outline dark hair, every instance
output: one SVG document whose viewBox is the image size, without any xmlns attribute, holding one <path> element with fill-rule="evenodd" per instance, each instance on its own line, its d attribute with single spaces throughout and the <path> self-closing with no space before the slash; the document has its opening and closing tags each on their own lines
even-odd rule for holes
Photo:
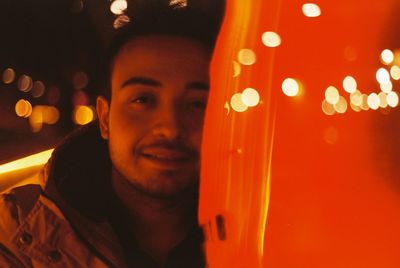
<svg viewBox="0 0 400 268">
<path fill-rule="evenodd" d="M 111 72 L 114 60 L 117 55 L 124 44 L 137 37 L 149 35 L 170 35 L 188 38 L 198 41 L 210 49 L 212 53 L 219 30 L 222 17 L 211 16 L 196 12 L 192 10 L 168 9 L 147 12 L 139 18 L 132 18 L 128 24 L 120 28 L 112 39 L 108 49 L 104 58 L 103 67 L 103 78 L 101 94 L 109 100 L 111 99 Z"/>
</svg>

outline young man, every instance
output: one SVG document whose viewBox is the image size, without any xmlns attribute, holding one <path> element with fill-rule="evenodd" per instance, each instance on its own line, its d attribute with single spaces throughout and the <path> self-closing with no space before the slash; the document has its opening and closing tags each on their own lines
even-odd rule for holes
<svg viewBox="0 0 400 268">
<path fill-rule="evenodd" d="M 41 174 L 41 185 L 28 185 L 16 188 L 2 195 L 0 203 L 0 267 L 205 267 L 205 261 L 202 249 L 202 232 L 197 223 L 197 195 L 199 179 L 199 155 L 204 114 L 208 96 L 209 64 L 218 26 L 211 26 L 200 16 L 177 11 L 149 15 L 146 19 L 134 21 L 131 25 L 125 27 L 112 44 L 107 61 L 108 70 L 105 77 L 109 86 L 105 94 L 97 99 L 98 121 L 74 133 L 55 149 L 51 159 Z"/>
</svg>

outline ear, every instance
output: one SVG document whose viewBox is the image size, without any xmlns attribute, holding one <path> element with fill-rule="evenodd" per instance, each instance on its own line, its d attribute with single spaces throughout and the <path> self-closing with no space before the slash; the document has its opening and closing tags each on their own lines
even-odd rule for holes
<svg viewBox="0 0 400 268">
<path fill-rule="evenodd" d="M 99 122 L 100 130 L 102 138 L 107 140 L 109 137 L 109 104 L 107 99 L 102 96 L 98 96 L 100 97 L 97 97 L 96 106 L 97 115 L 99 119 Z"/>
</svg>

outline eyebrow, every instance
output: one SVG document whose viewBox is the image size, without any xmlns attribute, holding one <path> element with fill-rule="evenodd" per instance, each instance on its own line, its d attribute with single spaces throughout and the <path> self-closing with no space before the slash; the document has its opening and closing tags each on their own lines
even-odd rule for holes
<svg viewBox="0 0 400 268">
<path fill-rule="evenodd" d="M 139 76 L 135 76 L 130 78 L 123 83 L 120 88 L 122 89 L 123 88 L 130 85 L 140 85 L 156 87 L 161 87 L 162 83 L 154 79 L 146 77 Z M 185 88 L 191 90 L 195 90 L 208 91 L 210 87 L 208 83 L 197 81 L 193 82 L 191 82 L 185 85 Z"/>
<path fill-rule="evenodd" d="M 120 88 L 122 89 L 123 88 L 129 85 L 143 85 L 147 86 L 160 87 L 162 84 L 158 81 L 150 78 L 144 77 L 131 77 L 122 84 Z"/>
</svg>

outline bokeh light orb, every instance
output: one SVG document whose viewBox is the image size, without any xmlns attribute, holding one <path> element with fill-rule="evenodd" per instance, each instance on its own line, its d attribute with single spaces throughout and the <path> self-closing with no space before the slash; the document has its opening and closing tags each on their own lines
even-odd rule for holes
<svg viewBox="0 0 400 268">
<path fill-rule="evenodd" d="M 253 50 L 244 48 L 244 49 L 239 50 L 238 55 L 238 61 L 243 65 L 253 65 L 256 61 L 256 54 Z"/>
<path fill-rule="evenodd" d="M 8 68 L 4 70 L 3 73 L 2 77 L 3 81 L 5 84 L 9 84 L 13 82 L 15 78 L 15 72 L 12 68 Z"/>
<path fill-rule="evenodd" d="M 331 86 L 329 86 L 325 91 L 325 100 L 329 103 L 333 105 L 339 102 L 340 97 L 339 92 L 335 87 Z"/>
<path fill-rule="evenodd" d="M 380 106 L 380 101 L 379 97 L 376 93 L 373 93 L 369 94 L 367 102 L 369 107 L 374 110 L 377 110 Z"/>
<path fill-rule="evenodd" d="M 376 73 L 376 77 L 377 81 L 381 84 L 386 84 L 390 82 L 390 75 L 388 71 L 384 68 L 380 68 Z"/>
<path fill-rule="evenodd" d="M 382 63 L 387 64 L 385 65 L 391 64 L 394 60 L 394 54 L 391 50 L 387 49 L 386 49 L 381 52 L 381 59 Z"/>
<path fill-rule="evenodd" d="M 243 103 L 241 93 L 237 93 L 233 95 L 230 101 L 230 104 L 233 110 L 237 112 L 243 112 L 247 110 L 248 108 L 248 106 L 247 105 Z"/>
<path fill-rule="evenodd" d="M 399 103 L 399 98 L 397 93 L 393 91 L 392 91 L 387 94 L 387 98 L 386 99 L 389 106 L 393 108 L 397 107 Z"/>
<path fill-rule="evenodd" d="M 316 4 L 312 3 L 305 3 L 307 4 L 303 4 L 302 9 L 303 14 L 307 17 L 313 18 L 314 17 L 319 17 L 321 15 L 321 11 L 320 7 Z"/>
<path fill-rule="evenodd" d="M 283 81 L 282 86 L 282 90 L 285 95 L 291 97 L 297 96 L 299 94 L 300 90 L 300 86 L 299 82 L 295 79 L 291 78 L 287 78 Z"/>
<path fill-rule="evenodd" d="M 357 83 L 354 77 L 350 76 L 346 76 L 343 81 L 343 87 L 346 92 L 350 93 L 350 94 L 355 92 L 357 89 Z"/>
<path fill-rule="evenodd" d="M 260 100 L 260 96 L 257 90 L 253 88 L 247 88 L 241 93 L 242 102 L 249 107 L 254 107 L 259 104 Z"/>
<path fill-rule="evenodd" d="M 277 47 L 281 45 L 281 39 L 280 35 L 275 32 L 269 31 L 262 33 L 262 42 L 265 46 L 270 47 L 272 48 Z"/>
</svg>

